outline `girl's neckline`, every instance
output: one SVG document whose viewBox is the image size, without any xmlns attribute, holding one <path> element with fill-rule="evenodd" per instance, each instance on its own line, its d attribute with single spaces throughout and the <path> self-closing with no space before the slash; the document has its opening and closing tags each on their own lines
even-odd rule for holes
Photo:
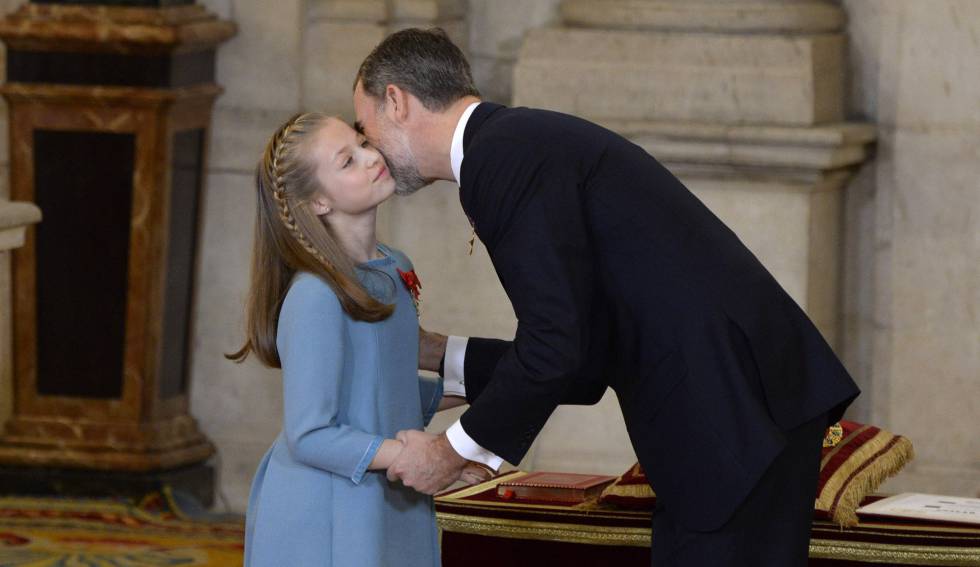
<svg viewBox="0 0 980 567">
<path fill-rule="evenodd" d="M 376 258 L 356 264 L 360 267 L 363 266 L 369 267 L 385 265 L 389 264 L 394 261 L 390 251 L 387 247 L 379 242 L 375 248 L 382 254 L 382 258 Z"/>
</svg>

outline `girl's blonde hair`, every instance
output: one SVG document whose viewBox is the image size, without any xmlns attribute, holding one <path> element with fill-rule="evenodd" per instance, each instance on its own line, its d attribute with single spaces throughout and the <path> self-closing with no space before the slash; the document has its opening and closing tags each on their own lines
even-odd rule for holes
<svg viewBox="0 0 980 567">
<path fill-rule="evenodd" d="M 372 322 L 387 319 L 393 311 L 393 306 L 382 303 L 370 295 L 357 278 L 354 263 L 344 250 L 327 220 L 316 215 L 309 205 L 318 188 L 314 165 L 309 158 L 310 143 L 314 135 L 330 117 L 320 113 L 305 113 L 296 115 L 278 129 L 267 144 L 256 170 L 257 208 L 251 270 L 251 280 L 246 309 L 246 342 L 240 350 L 225 357 L 240 363 L 252 352 L 265 364 L 272 367 L 281 367 L 276 344 L 276 330 L 280 308 L 291 280 L 297 271 L 308 271 L 318 276 L 332 288 L 346 313 L 356 320 Z"/>
</svg>

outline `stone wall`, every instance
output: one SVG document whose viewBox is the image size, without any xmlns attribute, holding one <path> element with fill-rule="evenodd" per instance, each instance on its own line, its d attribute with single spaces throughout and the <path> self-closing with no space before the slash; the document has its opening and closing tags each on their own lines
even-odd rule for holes
<svg viewBox="0 0 980 567">
<path fill-rule="evenodd" d="M 877 124 L 879 140 L 876 158 L 849 188 L 847 208 L 848 253 L 845 268 L 845 359 L 852 371 L 862 379 L 864 391 L 855 408 L 857 416 L 911 437 L 918 455 L 911 467 L 884 488 L 893 492 L 908 490 L 976 496 L 980 493 L 980 95 L 980 3 L 969 0 L 844 0 L 849 21 L 851 78 L 849 115 Z"/>
<path fill-rule="evenodd" d="M 842 356 L 865 390 L 852 414 L 912 437 L 919 456 L 912 468 L 885 488 L 976 495 L 980 488 L 980 272 L 980 105 L 977 64 L 980 59 L 980 3 L 969 0 L 844 0 L 850 69 L 847 118 L 876 123 L 879 137 L 876 158 L 845 189 Z M 254 466 L 280 429 L 281 389 L 278 373 L 250 361 L 238 367 L 221 356 L 238 348 L 242 339 L 242 304 L 247 286 L 254 206 L 252 168 L 269 134 L 293 112 L 316 107 L 350 117 L 350 83 L 361 58 L 390 30 L 406 25 L 440 23 L 468 48 L 479 86 L 488 99 L 509 103 L 513 92 L 512 75 L 527 30 L 558 23 L 560 0 L 309 0 L 203 0 L 202 4 L 239 25 L 239 35 L 218 51 L 218 80 L 226 89 L 216 108 L 210 151 L 195 317 L 192 412 L 219 448 L 222 493 L 231 509 L 243 511 Z M 510 337 L 516 322 L 483 248 L 466 255 L 469 231 L 453 184 L 443 183 L 385 205 L 381 228 L 385 238 L 411 255 L 425 284 L 422 322 L 426 327 L 462 334 Z M 597 408 L 565 408 L 534 448 L 523 465 L 617 472 L 633 459 L 614 399 L 609 395 Z M 837 26 L 825 8 L 798 1 L 808 21 Z M 0 141 L 0 199 L 7 193 L 6 134 Z M 672 26 L 690 17 L 691 2 L 679 3 L 689 11 L 660 13 Z M 445 428 L 459 412 L 438 417 L 432 429 Z M 8 13 L 23 2 L 1 0 L 0 8 Z M 0 278 L 2 282 L 7 258 L 0 252 Z M 776 231 L 761 247 L 780 241 Z M 584 10 L 589 2 L 568 2 Z"/>
</svg>

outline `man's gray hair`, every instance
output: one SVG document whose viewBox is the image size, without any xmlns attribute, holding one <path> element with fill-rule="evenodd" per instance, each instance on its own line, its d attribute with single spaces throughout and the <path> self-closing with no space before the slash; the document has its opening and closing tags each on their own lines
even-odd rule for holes
<svg viewBox="0 0 980 567">
<path fill-rule="evenodd" d="M 383 40 L 361 64 L 354 85 L 360 82 L 365 92 L 383 105 L 385 89 L 390 85 L 395 85 L 418 98 L 425 108 L 434 112 L 441 111 L 465 96 L 480 96 L 472 77 L 470 66 L 462 52 L 441 28 L 408 28 L 392 34 Z"/>
</svg>

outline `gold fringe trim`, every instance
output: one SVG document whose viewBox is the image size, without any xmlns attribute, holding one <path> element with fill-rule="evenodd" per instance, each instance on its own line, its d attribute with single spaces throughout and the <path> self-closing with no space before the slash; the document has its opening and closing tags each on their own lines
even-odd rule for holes
<svg viewBox="0 0 980 567">
<path fill-rule="evenodd" d="M 910 461 L 914 458 L 914 450 L 910 440 L 899 435 L 894 445 L 848 481 L 847 477 L 862 463 L 886 445 L 890 438 L 883 443 L 870 443 L 877 440 L 877 436 L 849 458 L 833 476 L 840 479 L 832 483 L 829 478 L 817 502 L 817 509 L 827 512 L 834 503 L 835 496 L 841 492 L 831 516 L 832 520 L 842 527 L 852 527 L 858 523 L 857 509 L 866 496 L 876 491 L 883 482 L 896 474 Z M 872 452 L 863 458 L 858 454 Z M 877 449 L 866 445 L 878 445 Z M 884 433 L 889 437 L 893 434 Z"/>
<path fill-rule="evenodd" d="M 599 499 L 609 496 L 632 498 L 655 498 L 655 493 L 649 485 L 644 483 L 627 485 L 619 485 L 614 483 L 603 490 Z"/>
</svg>

